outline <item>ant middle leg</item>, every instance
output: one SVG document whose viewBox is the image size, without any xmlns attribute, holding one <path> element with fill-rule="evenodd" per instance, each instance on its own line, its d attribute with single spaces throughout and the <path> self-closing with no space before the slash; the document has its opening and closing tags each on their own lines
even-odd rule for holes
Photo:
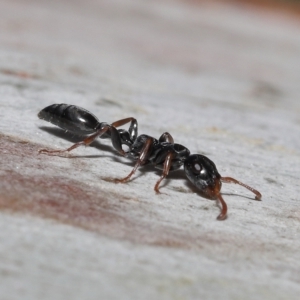
<svg viewBox="0 0 300 300">
<path fill-rule="evenodd" d="M 175 153 L 171 152 L 169 153 L 168 153 L 165 159 L 163 168 L 163 172 L 160 178 L 156 183 L 154 189 L 157 194 L 158 194 L 162 193 L 159 191 L 159 186 L 161 182 L 169 173 L 170 169 L 172 165 L 172 160 L 174 159 L 175 155 Z"/>
<path fill-rule="evenodd" d="M 117 183 L 126 183 L 134 174 L 139 167 L 145 163 L 148 157 L 151 152 L 153 144 L 153 139 L 152 137 L 148 137 L 140 153 L 140 155 L 134 167 L 130 173 L 125 177 L 120 179 L 115 179 L 113 180 Z"/>
</svg>

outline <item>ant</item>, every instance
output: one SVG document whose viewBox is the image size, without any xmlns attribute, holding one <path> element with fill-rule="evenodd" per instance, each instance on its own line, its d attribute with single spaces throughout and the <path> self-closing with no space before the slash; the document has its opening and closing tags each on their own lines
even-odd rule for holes
<svg viewBox="0 0 300 300">
<path fill-rule="evenodd" d="M 38 153 L 54 154 L 58 154 L 70 151 L 82 145 L 86 146 L 92 143 L 97 137 L 104 138 L 110 138 L 113 146 L 122 156 L 130 158 L 136 162 L 132 170 L 126 177 L 114 180 L 115 182 L 122 183 L 129 181 L 139 167 L 145 165 L 152 164 L 156 168 L 161 169 L 162 173 L 154 187 L 155 193 L 160 194 L 159 187 L 161 182 L 170 172 L 178 169 L 183 165 L 186 176 L 189 180 L 200 192 L 204 196 L 211 199 L 219 200 L 221 204 L 221 211 L 217 218 L 219 220 L 223 220 L 227 218 L 227 205 L 220 192 L 221 190 L 222 182 L 239 184 L 254 193 L 256 201 L 261 199 L 261 193 L 249 186 L 231 177 L 222 177 L 218 172 L 214 162 L 205 156 L 198 154 L 190 154 L 190 151 L 185 146 L 175 143 L 173 138 L 170 133 L 166 132 L 157 139 L 146 134 L 138 135 L 138 124 L 136 119 L 131 117 L 119 120 L 110 124 L 105 122 L 101 122 L 90 112 L 78 106 L 65 104 L 52 104 L 39 112 L 38 117 L 60 127 L 77 135 L 90 135 L 82 141 L 74 144 L 69 148 L 62 150 L 54 150 L 40 149 Z M 116 128 L 129 123 L 131 123 L 128 130 Z M 129 147 L 128 151 L 123 151 L 122 144 Z"/>
</svg>

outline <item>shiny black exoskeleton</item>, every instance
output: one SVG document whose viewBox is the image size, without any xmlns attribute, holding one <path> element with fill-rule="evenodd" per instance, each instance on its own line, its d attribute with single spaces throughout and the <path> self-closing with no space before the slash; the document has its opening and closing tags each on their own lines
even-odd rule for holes
<svg viewBox="0 0 300 300">
<path fill-rule="evenodd" d="M 82 141 L 64 150 L 53 150 L 41 149 L 39 153 L 56 154 L 70 151 L 81 145 L 88 145 L 94 141 L 97 137 L 104 138 L 110 138 L 113 146 L 121 155 L 132 159 L 136 161 L 134 168 L 125 178 L 113 180 L 116 182 L 128 182 L 139 166 L 150 164 L 157 168 L 162 170 L 162 174 L 156 183 L 154 188 L 157 193 L 160 193 L 159 188 L 160 183 L 170 172 L 179 169 L 183 164 L 186 176 L 190 181 L 201 193 L 209 198 L 219 200 L 222 208 L 217 220 L 224 220 L 227 216 L 227 206 L 220 193 L 222 182 L 235 183 L 243 186 L 253 192 L 256 196 L 257 201 L 261 199 L 261 194 L 256 190 L 231 177 L 221 177 L 214 163 L 205 156 L 197 154 L 190 155 L 190 151 L 182 145 L 175 143 L 173 137 L 166 131 L 158 140 L 150 136 L 143 134 L 138 137 L 138 127 L 137 120 L 131 117 L 117 121 L 111 124 L 100 122 L 93 114 L 86 110 L 77 106 L 64 104 L 53 104 L 40 111 L 38 117 L 45 120 L 66 130 L 78 135 L 90 135 Z M 129 130 L 116 128 L 126 124 L 126 123 L 130 123 Z M 128 146 L 128 151 L 123 150 L 122 145 Z"/>
<path fill-rule="evenodd" d="M 123 154 L 122 145 L 131 146 L 136 138 L 138 133 L 138 127 L 137 120 L 133 118 L 126 118 L 113 123 L 110 125 L 105 122 L 101 122 L 91 113 L 85 109 L 74 105 L 62 104 L 54 104 L 45 108 L 39 112 L 38 117 L 55 125 L 65 130 L 81 136 L 91 135 L 84 145 L 90 144 L 96 137 L 104 138 L 110 138 L 115 149 Z M 120 129 L 115 128 L 130 122 L 130 126 L 128 130 Z M 73 150 L 71 149 L 67 151 Z"/>
<path fill-rule="evenodd" d="M 150 136 L 144 134 L 139 136 L 138 137 L 133 144 L 130 149 L 125 155 L 135 160 L 138 160 L 143 152 L 145 152 L 145 156 L 142 165 L 153 164 L 157 169 L 162 169 L 168 155 L 172 155 L 172 163 L 170 167 L 169 171 L 173 171 L 179 169 L 183 164 L 186 158 L 189 156 L 190 152 L 187 148 L 179 144 L 174 143 L 173 140 L 171 143 L 165 136 L 171 137 L 170 133 L 164 133 L 158 140 Z M 145 151 L 146 144 L 149 143 L 149 148 Z"/>
</svg>

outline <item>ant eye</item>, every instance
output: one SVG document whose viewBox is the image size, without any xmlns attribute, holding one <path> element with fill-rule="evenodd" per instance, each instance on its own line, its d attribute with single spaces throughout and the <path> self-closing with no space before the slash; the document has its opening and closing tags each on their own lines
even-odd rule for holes
<svg viewBox="0 0 300 300">
<path fill-rule="evenodd" d="M 202 170 L 202 166 L 198 163 L 194 163 L 193 166 L 193 172 L 196 174 L 200 174 L 200 173 Z"/>
<path fill-rule="evenodd" d="M 207 175 L 207 171 L 203 165 L 198 163 L 199 162 L 195 162 L 192 166 L 192 170 L 195 175 L 205 176 Z"/>
</svg>

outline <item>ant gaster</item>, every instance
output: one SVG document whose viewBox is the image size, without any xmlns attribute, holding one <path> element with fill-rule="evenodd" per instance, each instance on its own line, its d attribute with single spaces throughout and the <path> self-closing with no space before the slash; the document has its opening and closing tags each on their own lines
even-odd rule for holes
<svg viewBox="0 0 300 300">
<path fill-rule="evenodd" d="M 131 117 L 119 120 L 110 124 L 103 122 L 99 122 L 97 118 L 90 112 L 77 106 L 65 104 L 54 104 L 45 108 L 39 112 L 38 117 L 60 127 L 77 135 L 90 135 L 83 140 L 64 150 L 53 150 L 41 149 L 38 153 L 58 154 L 70 151 L 82 145 L 90 145 L 97 137 L 104 138 L 110 138 L 113 146 L 122 156 L 130 158 L 136 161 L 135 165 L 131 172 L 125 177 L 121 179 L 116 179 L 113 181 L 124 183 L 128 181 L 139 167 L 143 165 L 152 164 L 157 168 L 162 170 L 162 174 L 154 187 L 155 193 L 160 193 L 159 186 L 162 180 L 167 176 L 170 171 L 177 170 L 183 165 L 186 176 L 195 187 L 199 190 L 201 194 L 211 199 L 219 200 L 221 204 L 221 212 L 217 218 L 219 220 L 224 220 L 227 216 L 227 206 L 220 192 L 221 190 L 222 182 L 238 184 L 246 188 L 255 194 L 255 199 L 260 201 L 261 195 L 258 191 L 247 185 L 231 177 L 221 177 L 214 163 L 205 156 L 197 154 L 190 155 L 190 151 L 182 145 L 175 143 L 173 138 L 170 133 L 164 132 L 158 140 L 148 135 L 143 134 L 138 136 L 138 127 L 137 120 Z M 116 128 L 129 123 L 131 123 L 128 130 Z M 128 151 L 123 151 L 122 144 L 129 147 Z"/>
</svg>

